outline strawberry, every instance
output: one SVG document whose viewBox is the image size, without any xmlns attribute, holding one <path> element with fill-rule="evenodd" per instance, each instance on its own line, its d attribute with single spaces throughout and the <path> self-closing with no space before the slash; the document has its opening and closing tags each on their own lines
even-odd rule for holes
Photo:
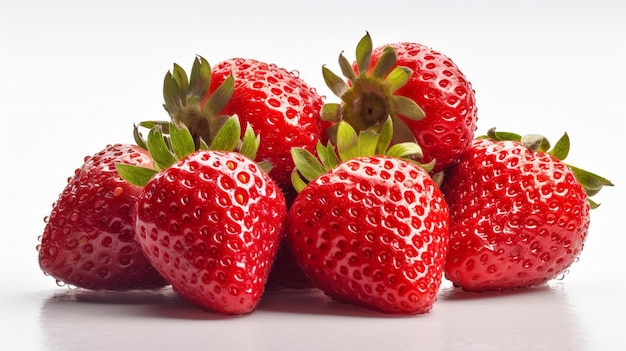
<svg viewBox="0 0 626 351">
<path fill-rule="evenodd" d="M 108 146 L 94 155 L 86 158 L 84 164 L 77 169 L 55 203 L 46 223 L 38 250 L 40 266 L 43 272 L 55 278 L 60 282 L 88 289 L 100 289 L 115 290 L 163 287 L 167 282 L 151 267 L 135 238 L 133 213 L 137 199 L 142 189 L 125 181 L 119 177 L 114 165 L 120 163 L 150 167 L 153 161 L 147 151 L 136 146 L 123 144 L 116 144 Z"/>
<path fill-rule="evenodd" d="M 123 176 L 137 183 L 147 183 L 138 200 L 136 220 L 137 239 L 148 259 L 181 297 L 208 310 L 235 315 L 251 312 L 256 306 L 263 292 L 271 266 L 284 233 L 283 224 L 286 213 L 285 200 L 280 190 L 259 164 L 252 161 L 258 141 L 249 127 L 238 152 L 234 152 L 240 133 L 238 118 L 230 118 L 217 133 L 209 149 L 195 150 L 192 135 L 185 127 L 171 123 L 169 127 L 170 138 L 166 144 L 159 124 L 152 128 L 147 143 L 158 170 L 141 169 L 120 165 L 118 169 Z"/>
<path fill-rule="evenodd" d="M 333 92 L 342 99 L 342 104 L 330 103 L 324 105 L 322 114 L 323 118 L 330 121 L 345 120 L 359 130 L 366 129 L 391 115 L 394 122 L 394 141 L 415 141 L 421 146 L 424 155 L 423 162 L 436 162 L 432 172 L 443 171 L 458 161 L 470 144 L 476 130 L 477 114 L 475 93 L 470 82 L 453 61 L 443 54 L 421 44 L 413 42 L 402 42 L 389 44 L 372 49 L 372 41 L 367 33 L 358 44 L 356 52 L 356 61 L 351 65 L 342 54 L 339 58 L 339 64 L 349 84 L 324 66 L 323 71 L 324 79 Z"/>
<path fill-rule="evenodd" d="M 446 203 L 436 184 L 425 169 L 410 160 L 399 158 L 407 155 L 419 153 L 419 145 L 412 143 L 397 144 L 386 151 L 391 138 L 392 125 L 389 119 L 379 135 L 369 130 L 357 134 L 345 121 L 338 125 L 337 148 L 341 158 L 335 157 L 332 145 L 317 147 L 322 164 L 311 154 L 301 149 L 294 149 L 294 158 L 298 173 L 294 174 L 294 183 L 300 191 L 288 213 L 287 222 L 287 238 L 296 260 L 312 281 L 331 298 L 390 314 L 415 314 L 428 312 L 434 303 L 443 275 L 443 265 L 447 248 L 448 228 L 448 215 Z M 305 186 L 300 177 L 310 181 Z"/>
<path fill-rule="evenodd" d="M 468 290 L 479 291 L 509 289 L 532 286 L 546 282 L 564 273 L 581 252 L 588 232 L 590 220 L 590 209 L 597 206 L 588 198 L 599 191 L 602 186 L 612 185 L 610 181 L 562 162 L 569 150 L 569 139 L 566 133 L 552 149 L 546 139 L 537 135 L 522 137 L 516 134 L 495 132 L 494 128 L 489 133 L 489 138 L 476 139 L 461 160 L 446 177 L 442 186 L 450 211 L 450 246 L 445 268 L 445 276 L 456 285 Z"/>
</svg>

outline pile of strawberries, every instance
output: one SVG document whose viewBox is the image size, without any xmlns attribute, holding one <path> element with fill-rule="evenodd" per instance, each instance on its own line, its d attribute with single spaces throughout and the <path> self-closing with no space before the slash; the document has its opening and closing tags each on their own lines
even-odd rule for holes
<svg viewBox="0 0 626 351">
<path fill-rule="evenodd" d="M 156 289 L 169 285 L 183 298 L 208 310 L 234 315 L 253 312 L 263 294 L 278 289 L 319 288 L 331 298 L 385 313 L 416 314 L 431 310 L 444 277 L 467 291 L 517 289 L 544 283 L 564 273 L 580 253 L 589 229 L 590 210 L 597 206 L 590 198 L 611 181 L 562 162 L 570 149 L 567 133 L 552 147 L 542 135 L 520 135 L 491 129 L 485 136 L 476 136 L 477 113 L 473 86 L 450 58 L 418 43 L 402 42 L 374 48 L 368 33 L 358 42 L 354 63 L 339 54 L 340 76 L 323 66 L 323 78 L 339 102 L 329 102 L 295 74 L 277 66 L 251 59 L 233 58 L 211 66 L 203 57 L 196 57 L 189 75 L 177 64 L 164 79 L 164 106 L 170 117 L 167 121 L 143 121 L 134 127 L 135 144 L 112 144 L 87 159 L 68 181 L 47 219 L 38 249 L 40 269 L 58 281 L 86 289 L 107 290 Z"/>
</svg>

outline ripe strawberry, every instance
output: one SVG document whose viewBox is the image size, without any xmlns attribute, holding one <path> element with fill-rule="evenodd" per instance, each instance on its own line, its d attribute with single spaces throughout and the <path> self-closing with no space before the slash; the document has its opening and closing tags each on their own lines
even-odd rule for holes
<svg viewBox="0 0 626 351">
<path fill-rule="evenodd" d="M 349 81 L 350 87 L 328 69 L 323 69 L 324 77 L 331 90 L 342 99 L 343 104 L 328 104 L 324 106 L 323 115 L 324 119 L 334 121 L 344 119 L 360 131 L 390 116 L 394 117 L 394 141 L 416 141 L 422 148 L 424 155 L 424 162 L 436 161 L 433 172 L 442 171 L 458 161 L 470 144 L 476 130 L 477 112 L 474 91 L 471 84 L 455 63 L 445 55 L 421 44 L 412 42 L 402 42 L 381 46 L 372 50 L 371 37 L 367 33 L 357 46 L 356 61 L 350 65 L 342 54 L 339 60 L 342 71 Z"/>
<path fill-rule="evenodd" d="M 489 133 L 490 139 L 476 139 L 462 159 L 445 178 L 442 188 L 450 209 L 450 246 L 445 269 L 446 278 L 464 289 L 480 291 L 518 288 L 540 284 L 559 276 L 571 265 L 582 250 L 588 232 L 590 220 L 589 211 L 596 205 L 587 198 L 599 191 L 602 186 L 612 185 L 608 180 L 568 165 L 562 162 L 569 150 L 569 140 L 566 133 L 550 152 L 549 144 L 543 137 L 535 135 L 524 137 L 509 133 L 497 133 L 493 129 Z"/>
<path fill-rule="evenodd" d="M 65 283 L 84 288 L 114 290 L 163 287 L 166 283 L 147 261 L 135 239 L 133 213 L 141 188 L 130 184 L 119 177 L 114 164 L 119 163 L 150 167 L 153 161 L 146 150 L 130 145 L 117 144 L 108 146 L 91 157 L 86 158 L 84 163 L 69 180 L 67 185 L 55 203 L 49 216 L 38 248 L 40 268 L 47 274 Z"/>
<path fill-rule="evenodd" d="M 283 224 L 286 213 L 285 200 L 280 190 L 260 166 L 249 158 L 233 150 L 240 135 L 238 118 L 231 118 L 221 129 L 225 134 L 218 134 L 211 146 L 214 150 L 194 150 L 193 140 L 185 127 L 179 128 L 172 123 L 169 128 L 174 154 L 170 153 L 157 124 L 148 137 L 148 145 L 157 165 L 162 169 L 148 181 L 138 200 L 136 223 L 137 239 L 148 259 L 181 297 L 204 308 L 226 314 L 241 314 L 251 312 L 259 301 L 283 234 Z M 252 150 L 248 144 L 257 142 L 249 129 L 239 150 Z M 120 166 L 120 173 L 131 180 L 133 168 Z M 181 157 L 177 162 L 174 155 Z"/>
<path fill-rule="evenodd" d="M 403 144 L 390 148 L 386 156 L 381 153 L 387 147 L 373 149 L 366 145 L 379 142 L 369 131 L 362 132 L 358 138 L 355 133 L 343 144 L 346 134 L 343 129 L 351 129 L 346 122 L 341 122 L 338 129 L 337 147 L 343 162 L 338 161 L 334 155 L 332 146 L 318 148 L 318 153 L 324 165 L 315 162 L 314 156 L 296 149 L 294 155 L 299 173 L 310 182 L 306 186 L 299 184 L 296 189 L 302 189 L 288 213 L 287 237 L 297 261 L 313 282 L 328 295 L 337 300 L 363 306 L 380 312 L 394 314 L 414 314 L 428 312 L 434 303 L 442 279 L 448 234 L 448 211 L 442 195 L 427 171 L 412 161 L 399 158 L 420 149 L 416 144 Z M 382 138 L 388 143 L 391 138 L 391 126 L 388 122 L 389 137 Z M 298 176 L 293 181 L 298 184 Z M 324 173 L 325 168 L 332 169 Z M 367 154 L 379 156 L 362 156 Z"/>
</svg>

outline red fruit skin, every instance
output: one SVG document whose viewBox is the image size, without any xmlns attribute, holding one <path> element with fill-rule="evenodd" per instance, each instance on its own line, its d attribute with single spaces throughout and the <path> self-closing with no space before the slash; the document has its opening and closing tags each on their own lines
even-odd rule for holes
<svg viewBox="0 0 626 351">
<path fill-rule="evenodd" d="M 114 163 L 122 163 L 152 168 L 152 160 L 147 151 L 134 145 L 118 144 L 108 146 L 91 157 L 86 158 L 84 163 L 69 180 L 66 186 L 55 203 L 46 223 L 39 247 L 39 263 L 43 272 L 64 283 L 87 289 L 119 290 L 164 287 L 166 282 L 148 262 L 135 238 L 133 211 L 142 188 L 128 183 L 119 177 Z"/>
<path fill-rule="evenodd" d="M 475 93 L 470 82 L 451 59 L 443 54 L 418 43 L 406 42 L 401 42 L 378 47 L 373 50 L 370 68 L 374 66 L 386 46 L 391 46 L 396 50 L 397 58 L 396 66 L 404 66 L 413 70 L 413 74 L 406 85 L 396 91 L 396 95 L 405 96 L 415 101 L 425 113 L 426 117 L 418 121 L 413 121 L 401 116 L 404 122 L 409 126 L 423 150 L 424 158 L 424 164 L 436 160 L 435 166 L 432 172 L 438 172 L 446 169 L 458 161 L 470 145 L 476 129 L 477 111 Z"/>
<path fill-rule="evenodd" d="M 197 151 L 169 168 L 157 174 L 146 186 L 139 198 L 136 223 L 139 241 L 148 259 L 181 297 L 208 310 L 225 314 L 236 315 L 251 312 L 256 306 L 262 294 L 273 261 L 283 236 L 286 211 L 284 197 L 273 181 L 252 161 L 238 153 L 215 151 Z"/>
<path fill-rule="evenodd" d="M 317 142 L 321 138 L 325 141 L 325 131 L 331 124 L 322 121 L 320 115 L 323 99 L 316 90 L 295 74 L 275 65 L 251 59 L 232 58 L 221 62 L 212 67 L 211 85 L 208 92 L 209 96 L 232 73 L 235 80 L 235 87 L 233 95 L 221 114 L 237 115 L 244 126 L 247 122 L 261 138 L 256 161 L 269 160 L 273 166 L 269 174 L 281 188 L 289 199 L 295 197 L 290 177 L 294 166 L 291 154 L 292 147 L 301 147 L 313 153 Z"/>
<path fill-rule="evenodd" d="M 450 209 L 450 246 L 445 269 L 446 278 L 466 290 L 478 291 L 510 289 L 532 286 L 546 282 L 560 275 L 572 264 L 583 248 L 590 221 L 589 213 L 590 208 L 585 191 L 575 178 L 569 167 L 550 155 L 539 152 L 532 152 L 518 142 L 508 141 L 475 140 L 466 154 L 445 178 L 442 188 Z"/>
<path fill-rule="evenodd" d="M 443 268 L 448 240 L 448 211 L 443 196 L 426 171 L 414 164 L 403 160 L 381 156 L 352 159 L 312 181 L 298 196 L 288 213 L 287 237 L 297 261 L 313 282 L 330 297 L 339 301 L 350 303 L 388 314 L 415 314 L 428 312 L 434 303 L 443 277 Z"/>
</svg>

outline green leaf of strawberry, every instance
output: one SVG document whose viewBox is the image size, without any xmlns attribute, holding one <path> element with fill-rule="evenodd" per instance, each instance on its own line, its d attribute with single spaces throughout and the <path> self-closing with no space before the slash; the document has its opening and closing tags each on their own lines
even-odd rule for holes
<svg viewBox="0 0 626 351">
<path fill-rule="evenodd" d="M 196 151 L 194 137 L 184 124 L 173 122 L 166 123 L 160 122 L 141 122 L 145 126 L 151 126 L 146 143 L 148 150 L 154 161 L 155 169 L 148 169 L 119 163 L 115 165 L 121 177 L 132 184 L 145 186 L 152 177 L 160 171 L 171 167 L 174 163 Z M 246 130 L 243 139 L 239 139 L 241 127 L 237 116 L 229 117 L 217 132 L 210 146 L 201 148 L 207 150 L 236 151 L 249 158 L 254 159 L 259 142 L 258 138 L 250 126 Z M 257 164 L 266 172 L 271 169 L 271 165 L 265 161 Z M 163 134 L 163 129 L 167 129 L 169 135 Z"/>
<path fill-rule="evenodd" d="M 318 142 L 317 147 L 317 157 L 307 150 L 300 148 L 293 148 L 291 153 L 295 166 L 292 176 L 292 184 L 298 193 L 306 186 L 306 182 L 314 179 L 345 161 L 353 158 L 378 155 L 385 155 L 398 158 L 404 158 L 419 165 L 426 170 L 432 170 L 433 164 L 422 164 L 415 160 L 422 158 L 422 152 L 420 146 L 415 143 L 407 142 L 390 146 L 393 130 L 393 121 L 389 117 L 382 126 L 377 126 L 357 133 L 351 125 L 344 121 L 338 122 L 336 149 L 329 143 L 325 146 Z"/>
<path fill-rule="evenodd" d="M 195 149 L 200 149 L 203 143 L 210 144 L 227 117 L 220 114 L 232 96 L 234 89 L 234 79 L 229 77 L 223 81 L 215 91 L 211 94 L 206 102 L 202 103 L 207 95 L 211 81 L 211 66 L 204 58 L 197 56 L 194 61 L 189 79 L 183 67 L 175 63 L 172 70 L 167 72 L 164 79 L 163 87 L 164 107 L 174 122 L 183 124 L 189 129 L 194 141 Z"/>
</svg>

